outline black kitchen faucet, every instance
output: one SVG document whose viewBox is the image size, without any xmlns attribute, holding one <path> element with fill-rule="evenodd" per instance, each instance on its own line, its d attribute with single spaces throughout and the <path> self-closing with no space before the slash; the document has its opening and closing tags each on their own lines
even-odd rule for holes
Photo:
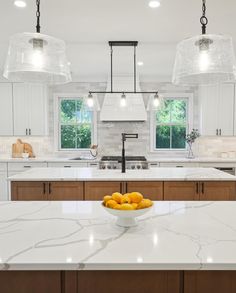
<svg viewBox="0 0 236 293">
<path fill-rule="evenodd" d="M 126 171 L 126 166 L 125 151 L 125 142 L 127 138 L 136 138 L 136 139 L 138 138 L 138 134 L 132 134 L 122 133 L 122 173 L 125 173 Z"/>
</svg>

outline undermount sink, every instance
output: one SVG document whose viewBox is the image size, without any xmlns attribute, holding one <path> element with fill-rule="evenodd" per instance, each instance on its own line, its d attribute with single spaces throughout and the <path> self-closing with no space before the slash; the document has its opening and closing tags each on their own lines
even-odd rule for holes
<svg viewBox="0 0 236 293">
<path fill-rule="evenodd" d="M 75 158 L 71 158 L 68 160 L 82 160 L 82 158 L 81 157 L 77 157 Z"/>
<path fill-rule="evenodd" d="M 91 157 L 93 158 L 89 157 L 74 157 L 76 158 L 71 158 L 68 160 L 77 160 L 75 161 L 82 160 L 95 160 L 96 158 Z"/>
</svg>

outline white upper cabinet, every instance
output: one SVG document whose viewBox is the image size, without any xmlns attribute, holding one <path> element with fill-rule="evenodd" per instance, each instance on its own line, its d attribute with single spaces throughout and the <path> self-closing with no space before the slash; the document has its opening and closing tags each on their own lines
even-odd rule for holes
<svg viewBox="0 0 236 293">
<path fill-rule="evenodd" d="M 13 134 L 13 105 L 12 88 L 12 84 L 10 83 L 0 83 L 0 136 L 12 136 Z"/>
<path fill-rule="evenodd" d="M 19 136 L 29 135 L 30 136 L 43 136 L 47 134 L 47 90 L 46 86 L 42 85 L 37 85 L 33 84 L 29 85 L 23 84 L 13 84 L 13 94 L 14 116 L 14 135 Z"/>
<path fill-rule="evenodd" d="M 201 86 L 199 87 L 200 121 L 200 129 L 201 135 L 210 136 L 234 136 L 234 101 L 235 99 L 234 95 L 235 93 L 234 84 L 222 84 L 220 85 Z"/>
</svg>

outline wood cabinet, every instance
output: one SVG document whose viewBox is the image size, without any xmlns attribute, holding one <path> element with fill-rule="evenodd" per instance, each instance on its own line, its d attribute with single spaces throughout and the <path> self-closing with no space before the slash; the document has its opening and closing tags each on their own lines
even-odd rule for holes
<svg viewBox="0 0 236 293">
<path fill-rule="evenodd" d="M 85 200 L 102 200 L 102 198 L 106 195 L 110 195 L 115 192 L 122 192 L 122 183 L 120 182 L 114 182 L 108 181 L 104 182 L 98 181 L 100 182 L 85 182 L 85 197 L 84 195 Z"/>
<path fill-rule="evenodd" d="M 50 182 L 48 185 L 48 200 L 74 200 L 83 200 L 83 192 L 84 194 L 83 182 Z"/>
<path fill-rule="evenodd" d="M 142 293 L 146 292 L 151 293 L 179 293 L 180 283 L 179 272 L 167 271 L 81 271 L 76 273 L 78 277 L 77 285 L 77 289 L 75 293 L 81 293 L 79 292 L 88 293 L 120 293 L 122 290 L 122 293 Z M 122 288 L 118 285 L 121 281 L 119 280 L 126 280 Z"/>
<path fill-rule="evenodd" d="M 186 201 L 190 200 L 201 200 L 212 201 L 223 200 L 221 201 L 236 200 L 236 182 L 221 182 L 206 181 L 204 182 L 164 182 L 164 200 L 182 200 Z"/>
<path fill-rule="evenodd" d="M 234 135 L 234 109 L 235 93 L 235 89 L 234 84 L 227 84 L 200 86 L 199 89 L 199 94 L 200 116 L 200 131 L 202 135 L 207 135 L 216 136 L 214 135 L 223 136 L 230 136 Z"/>
<path fill-rule="evenodd" d="M 14 125 L 14 135 L 21 136 L 29 135 L 30 136 L 39 136 L 46 135 L 47 133 L 47 89 L 44 85 L 32 84 L 31 85 L 19 83 L 13 85 L 13 91 Z"/>
<path fill-rule="evenodd" d="M 47 198 L 46 184 L 42 182 L 13 182 L 11 185 L 11 198 L 12 200 L 25 201 L 39 201 L 46 200 Z"/>
<path fill-rule="evenodd" d="M 184 293 L 208 293 L 212 292 L 217 293 L 235 293 L 236 291 L 236 272 L 234 271 L 185 271 L 184 274 Z"/>
<path fill-rule="evenodd" d="M 200 200 L 213 201 L 224 201 L 235 200 L 236 198 L 235 189 L 236 183 L 234 182 L 200 182 L 200 191 Z"/>
<path fill-rule="evenodd" d="M 163 200 L 163 182 L 127 182 L 126 185 L 126 192 L 132 192 L 137 191 L 143 194 L 143 196 L 152 200 Z"/>
<path fill-rule="evenodd" d="M 199 200 L 199 194 L 198 189 L 199 187 L 198 182 L 164 182 L 164 200 L 172 200 L 177 201 L 179 200 L 184 201 L 188 201 Z"/>
<path fill-rule="evenodd" d="M 59 293 L 64 292 L 62 289 L 61 271 L 0 271 L 0 292 L 5 293 Z"/>
<path fill-rule="evenodd" d="M 11 199 L 14 200 L 24 201 L 25 200 L 37 201 L 44 200 L 83 200 L 84 190 L 83 186 L 83 182 L 12 182 L 11 187 Z"/>
<path fill-rule="evenodd" d="M 13 101 L 12 88 L 12 84 L 10 83 L 0 83 L 0 136 L 12 136 L 13 134 Z"/>
</svg>

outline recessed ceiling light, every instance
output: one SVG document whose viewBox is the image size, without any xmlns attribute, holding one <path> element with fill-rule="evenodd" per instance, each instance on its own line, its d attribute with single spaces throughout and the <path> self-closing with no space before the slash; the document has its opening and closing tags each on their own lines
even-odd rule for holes
<svg viewBox="0 0 236 293">
<path fill-rule="evenodd" d="M 161 5 L 159 1 L 154 0 L 150 0 L 152 1 L 149 1 L 149 7 L 153 8 L 157 8 Z"/>
<path fill-rule="evenodd" d="M 14 3 L 14 5 L 20 8 L 25 8 L 27 5 L 25 1 L 23 0 L 15 0 Z"/>
<path fill-rule="evenodd" d="M 138 61 L 137 64 L 139 66 L 143 66 L 144 65 L 143 61 Z"/>
</svg>

